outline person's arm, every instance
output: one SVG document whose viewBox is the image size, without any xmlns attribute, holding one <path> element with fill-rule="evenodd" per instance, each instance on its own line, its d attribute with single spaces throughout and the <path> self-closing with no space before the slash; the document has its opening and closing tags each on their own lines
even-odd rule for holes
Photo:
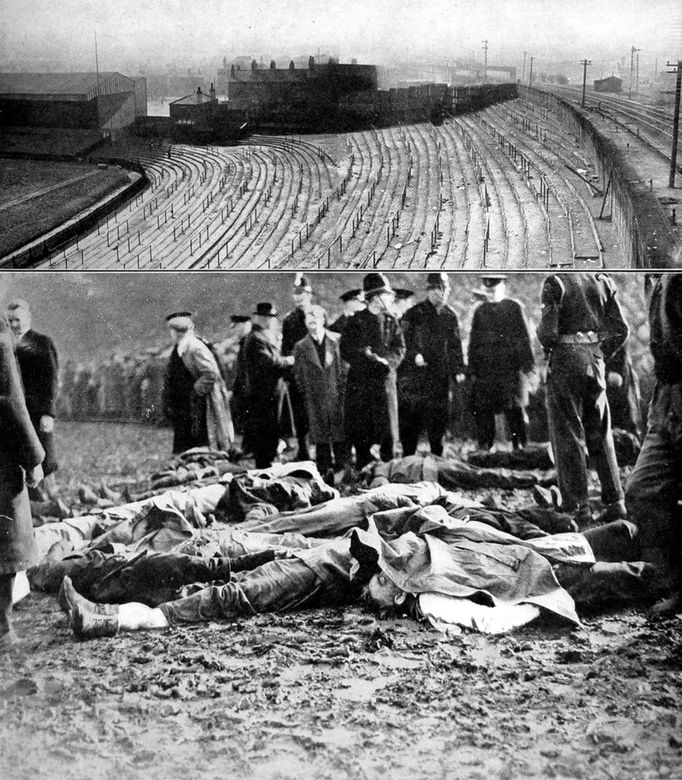
<svg viewBox="0 0 682 780">
<path fill-rule="evenodd" d="M 395 370 L 401 363 L 405 357 L 406 349 L 404 336 L 399 322 L 392 317 L 389 321 L 393 330 L 387 352 L 384 357 L 388 364 L 389 368 Z"/>
<path fill-rule="evenodd" d="M 451 317 L 452 321 L 450 329 L 448 349 L 450 353 L 448 354 L 450 374 L 452 379 L 459 383 L 465 379 L 465 375 L 466 369 L 464 361 L 462 342 L 458 320 L 456 314 L 453 312 Z"/>
<path fill-rule="evenodd" d="M 193 389 L 200 397 L 209 394 L 214 385 L 221 380 L 221 376 L 219 368 L 211 351 L 206 345 L 197 338 L 190 346 L 183 357 L 185 363 L 195 379 Z"/>
<path fill-rule="evenodd" d="M 537 329 L 537 336 L 546 353 L 550 352 L 559 340 L 559 312 L 564 293 L 564 286 L 557 276 L 550 276 L 544 281 L 541 296 L 541 320 Z"/>
<path fill-rule="evenodd" d="M 515 301 L 514 330 L 516 337 L 516 348 L 519 370 L 523 373 L 529 373 L 534 369 L 535 363 L 527 323 L 522 305 Z"/>
<path fill-rule="evenodd" d="M 602 343 L 602 350 L 606 362 L 622 348 L 629 334 L 629 328 L 623 314 L 617 295 L 617 289 L 615 285 L 609 277 L 605 276 L 602 278 L 608 293 L 608 297 L 605 309 L 605 337 Z"/>
<path fill-rule="evenodd" d="M 50 433 L 54 427 L 54 419 L 56 415 L 56 402 L 58 391 L 58 358 L 56 349 L 52 340 L 46 336 L 42 336 L 39 348 L 41 358 L 41 391 L 38 397 L 40 418 L 39 427 L 41 433 Z"/>
</svg>

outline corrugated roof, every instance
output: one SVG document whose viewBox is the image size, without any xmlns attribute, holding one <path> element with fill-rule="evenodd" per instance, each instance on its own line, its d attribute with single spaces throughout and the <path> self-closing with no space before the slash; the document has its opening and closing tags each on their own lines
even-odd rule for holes
<svg viewBox="0 0 682 780">
<path fill-rule="evenodd" d="M 40 95 L 69 94 L 86 94 L 97 86 L 97 77 L 95 72 L 78 72 L 74 73 L 0 73 L 0 94 L 33 94 Z M 99 72 L 100 84 L 117 72 Z"/>
</svg>

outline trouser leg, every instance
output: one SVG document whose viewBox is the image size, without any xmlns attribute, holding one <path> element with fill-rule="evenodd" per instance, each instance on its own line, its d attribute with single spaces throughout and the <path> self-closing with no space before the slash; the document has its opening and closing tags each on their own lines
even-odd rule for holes
<svg viewBox="0 0 682 780">
<path fill-rule="evenodd" d="M 386 432 L 382 437 L 380 443 L 380 457 L 383 462 L 388 462 L 393 459 L 394 453 L 394 439 L 390 432 Z"/>
<path fill-rule="evenodd" d="M 490 450 L 493 446 L 495 435 L 495 418 L 494 411 L 490 408 L 481 407 L 476 409 L 473 413 L 476 430 L 478 446 L 480 450 Z"/>
<path fill-rule="evenodd" d="M 669 585 L 678 587 L 682 578 L 680 553 L 682 545 L 680 508 L 678 503 L 682 498 L 682 384 L 657 384 L 649 410 L 646 435 L 634 469 L 626 483 L 625 498 L 629 518 L 638 526 L 641 558 L 658 565 Z"/>
<path fill-rule="evenodd" d="M 332 446 L 330 442 L 318 442 L 316 445 L 316 464 L 319 472 L 323 477 L 327 472 L 327 471 L 333 467 L 332 452 Z"/>
<path fill-rule="evenodd" d="M 584 431 L 582 421 L 582 400 L 578 394 L 573 392 L 566 381 L 566 377 L 552 373 L 548 378 L 547 389 L 547 404 L 550 438 L 557 471 L 557 479 L 562 498 L 562 508 L 567 512 L 572 512 L 581 507 L 588 507 L 588 495 L 587 472 L 584 444 Z"/>
<path fill-rule="evenodd" d="M 510 434 L 513 449 L 517 450 L 526 446 L 527 442 L 527 426 L 528 422 L 526 413 L 523 407 L 514 406 L 505 410 L 505 414 Z"/>
<path fill-rule="evenodd" d="M 305 460 L 309 459 L 309 455 L 307 442 L 308 422 L 304 399 L 303 395 L 296 385 L 292 382 L 290 386 L 290 396 L 293 418 L 296 431 L 297 445 L 297 460 Z"/>
<path fill-rule="evenodd" d="M 607 505 L 623 500 L 624 496 L 618 468 L 612 434 L 609 409 L 605 391 L 602 391 L 584 401 L 583 416 L 586 443 L 591 463 L 597 472 L 601 486 L 602 502 Z"/>
<path fill-rule="evenodd" d="M 448 419 L 448 411 L 447 406 L 433 406 L 428 410 L 427 421 L 427 431 L 431 452 L 434 455 L 441 456 L 443 452 L 443 438 L 446 431 Z"/>
<path fill-rule="evenodd" d="M 170 624 L 189 623 L 223 619 L 232 619 L 238 616 L 247 616 L 265 612 L 284 611 L 315 603 L 325 590 L 324 582 L 300 559 L 292 558 L 270 562 L 225 585 L 208 587 L 188 597 L 160 605 L 161 610 Z"/>
<path fill-rule="evenodd" d="M 404 456 L 413 455 L 416 451 L 421 430 L 421 417 L 418 410 L 412 404 L 404 404 L 400 406 L 399 418 L 401 442 Z"/>
<path fill-rule="evenodd" d="M 12 596 L 15 573 L 0 574 L 0 638 L 4 635 L 8 635 L 12 628 Z"/>
</svg>

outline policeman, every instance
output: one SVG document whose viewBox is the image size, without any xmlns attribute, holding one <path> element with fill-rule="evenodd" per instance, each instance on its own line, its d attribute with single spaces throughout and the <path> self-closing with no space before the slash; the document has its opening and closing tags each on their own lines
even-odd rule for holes
<svg viewBox="0 0 682 780">
<path fill-rule="evenodd" d="M 397 405 L 396 370 L 405 355 L 405 344 L 400 326 L 393 314 L 394 293 L 385 274 L 374 272 L 366 275 L 362 283 L 367 307 L 351 317 L 342 333 L 340 344 L 341 356 L 349 365 L 346 390 L 345 421 L 348 444 L 356 449 L 356 466 L 360 469 L 372 461 L 371 446 L 379 442 L 382 461 L 389 461 L 393 457 L 397 434 Z"/>
<path fill-rule="evenodd" d="M 555 459 L 563 511 L 574 513 L 578 526 L 583 525 L 592 519 L 588 501 L 588 489 L 585 445 L 600 479 L 604 511 L 602 520 L 607 522 L 625 517 L 625 506 L 612 436 L 610 414 L 606 396 L 605 362 L 624 344 L 629 330 L 621 312 L 615 285 L 605 273 L 563 273 L 550 276 L 544 282 L 541 295 L 542 310 L 537 335 L 549 358 L 547 377 L 547 404 L 551 443 Z"/>
<path fill-rule="evenodd" d="M 404 455 L 415 454 L 421 430 L 426 429 L 432 453 L 441 456 L 443 449 L 442 440 L 449 417 L 449 392 L 451 380 L 460 384 L 465 378 L 463 353 L 458 321 L 455 311 L 448 303 L 450 284 L 448 274 L 440 272 L 427 274 L 426 299 L 415 305 L 406 312 L 401 322 L 405 338 L 406 356 L 399 370 L 398 386 L 399 390 L 400 434 Z"/>
<path fill-rule="evenodd" d="M 288 357 L 293 355 L 294 347 L 296 343 L 307 336 L 308 332 L 305 322 L 306 314 L 312 304 L 312 288 L 304 274 L 297 273 L 295 277 L 292 295 L 295 308 L 286 315 L 282 323 L 282 356 Z M 309 457 L 306 437 L 308 429 L 308 424 L 304 396 L 297 386 L 292 370 L 286 376 L 298 447 L 296 459 L 306 461 Z"/>
<path fill-rule="evenodd" d="M 471 404 L 477 430 L 479 449 L 491 450 L 495 434 L 495 414 L 505 413 L 514 450 L 524 447 L 527 440 L 527 416 L 524 408 L 528 405 L 528 374 L 534 369 L 534 361 L 529 334 L 521 303 L 506 296 L 506 274 L 486 274 L 482 279 L 482 284 L 489 294 L 489 299 L 478 306 L 474 312 L 468 348 L 468 369 L 472 384 L 471 391 Z"/>
<path fill-rule="evenodd" d="M 657 565 L 661 573 L 660 584 L 666 588 L 672 588 L 672 597 L 656 605 L 655 610 L 661 613 L 678 613 L 682 608 L 682 534 L 681 530 L 682 490 L 682 274 L 667 274 L 653 280 L 649 306 L 650 346 L 654 361 L 656 384 L 649 410 L 646 435 L 638 459 L 626 486 L 626 500 L 629 518 L 639 527 L 640 557 Z"/>
</svg>

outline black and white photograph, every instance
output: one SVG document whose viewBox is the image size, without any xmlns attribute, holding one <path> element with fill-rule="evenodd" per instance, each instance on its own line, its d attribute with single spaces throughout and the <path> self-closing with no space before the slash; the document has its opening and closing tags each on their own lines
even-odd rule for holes
<svg viewBox="0 0 682 780">
<path fill-rule="evenodd" d="M 0 656 L 0 778 L 111 778 L 300 780 L 682 779 L 682 279 L 679 124 L 682 77 L 682 9 L 671 0 L 447 0 L 272 0 L 265 3 L 0 0 Z"/>
</svg>

